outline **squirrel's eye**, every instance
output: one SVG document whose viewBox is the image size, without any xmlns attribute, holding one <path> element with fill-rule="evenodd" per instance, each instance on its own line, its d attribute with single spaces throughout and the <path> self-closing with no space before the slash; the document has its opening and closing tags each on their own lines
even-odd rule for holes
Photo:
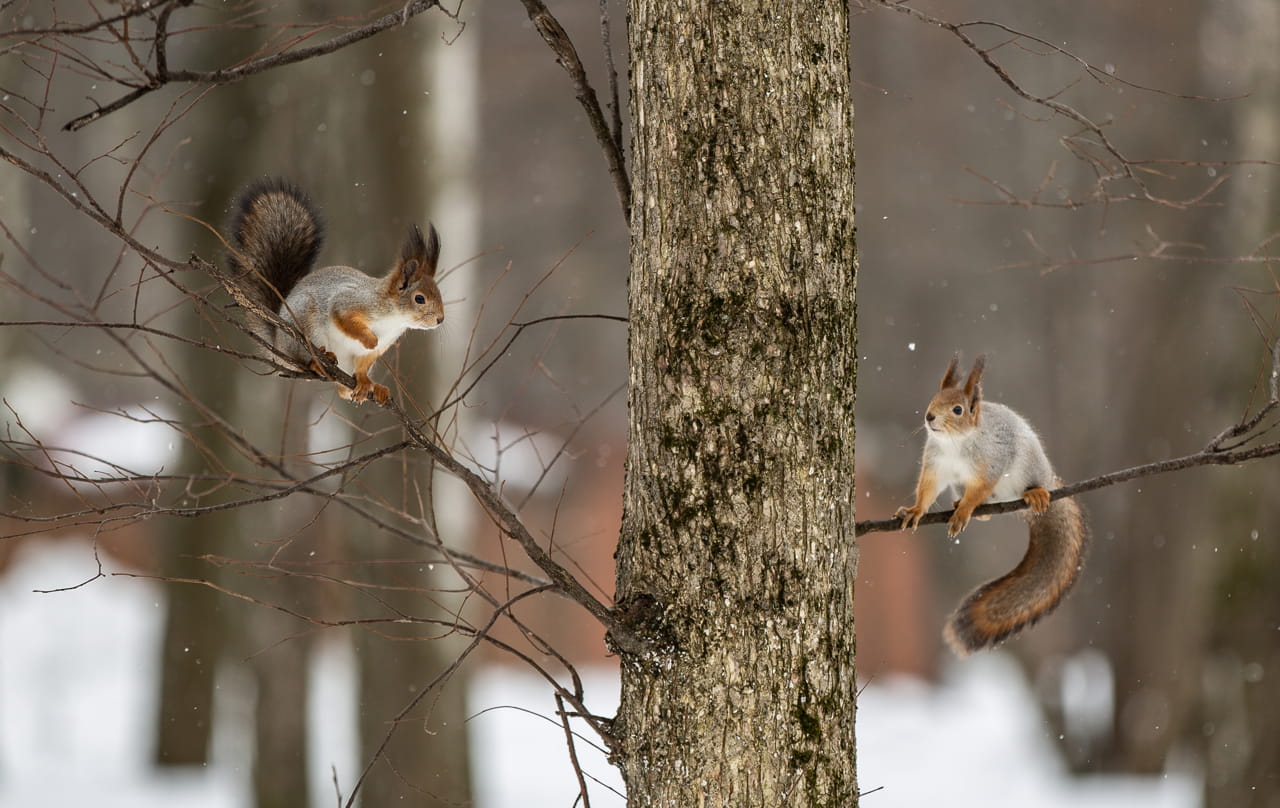
<svg viewBox="0 0 1280 808">
<path fill-rule="evenodd" d="M 952 412 L 956 415 L 963 415 L 963 407 L 960 405 L 956 405 L 952 408 Z"/>
<path fill-rule="evenodd" d="M 426 297 L 422 294 L 415 294 L 414 300 L 416 304 L 421 305 L 426 303 Z"/>
</svg>

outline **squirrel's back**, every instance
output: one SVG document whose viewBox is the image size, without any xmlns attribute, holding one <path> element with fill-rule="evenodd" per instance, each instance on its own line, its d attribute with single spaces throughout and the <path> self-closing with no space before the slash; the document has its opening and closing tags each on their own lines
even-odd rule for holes
<svg viewBox="0 0 1280 808">
<path fill-rule="evenodd" d="M 229 260 L 241 287 L 253 302 L 272 312 L 278 312 L 284 300 L 300 279 L 311 271 L 323 241 L 323 222 L 318 210 L 305 192 L 287 179 L 271 178 L 255 182 L 244 189 L 236 199 L 229 228 L 233 249 Z"/>
<path fill-rule="evenodd" d="M 1054 483 L 1055 475 L 1038 436 L 1028 421 L 1010 407 L 994 402 L 983 402 L 980 418 L 981 442 L 987 466 L 999 476 L 991 501 L 1017 499 L 1027 488 L 1039 486 L 1048 488 Z"/>
</svg>

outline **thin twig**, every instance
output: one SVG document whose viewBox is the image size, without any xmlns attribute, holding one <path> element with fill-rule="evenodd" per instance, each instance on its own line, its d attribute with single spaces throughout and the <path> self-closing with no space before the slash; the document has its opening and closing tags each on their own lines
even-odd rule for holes
<svg viewBox="0 0 1280 808">
<path fill-rule="evenodd" d="M 411 0 L 403 9 L 386 15 L 364 26 L 349 31 L 320 44 L 255 59 L 235 67 L 210 71 L 180 70 L 167 69 L 149 76 L 149 82 L 114 101 L 73 119 L 63 126 L 64 130 L 75 131 L 132 103 L 142 97 L 171 83 L 177 82 L 211 84 L 224 84 L 236 82 L 261 72 L 331 53 L 391 28 L 401 26 L 410 18 L 438 6 L 438 0 Z M 158 39 L 157 46 L 162 49 L 163 45 Z"/>
<path fill-rule="evenodd" d="M 490 639 L 487 634 L 500 617 L 507 612 L 518 601 L 539 591 L 534 589 L 515 596 L 493 612 L 487 624 L 476 632 L 466 647 L 460 651 L 456 658 L 409 700 L 400 712 L 389 721 L 389 727 L 385 735 L 357 779 L 348 798 L 345 808 L 352 808 L 363 784 L 374 766 L 383 756 L 401 722 L 421 701 L 426 695 L 448 680 L 477 646 L 484 640 Z"/>
<path fill-rule="evenodd" d="M 570 572 L 552 558 L 539 544 L 511 507 L 507 505 L 491 484 L 456 458 L 446 449 L 423 433 L 420 427 L 409 419 L 394 399 L 389 399 L 383 406 L 399 418 L 409 438 L 417 448 L 423 450 L 444 469 L 465 484 L 505 534 L 516 541 L 527 555 L 567 597 L 581 605 L 607 629 L 614 644 L 620 650 L 638 654 L 646 650 L 647 644 L 629 626 L 622 622 L 611 608 L 595 598 Z"/>
<path fill-rule="evenodd" d="M 623 139 L 618 76 L 611 41 L 611 28 L 608 7 L 609 0 L 600 0 L 601 34 L 602 44 L 608 77 L 610 97 L 610 126 L 614 144 L 619 151 L 623 151 Z"/>
<path fill-rule="evenodd" d="M 595 91 L 589 82 L 585 69 L 569 36 L 541 0 L 521 0 L 534 26 L 556 55 L 557 60 L 570 76 L 575 90 L 575 95 L 583 109 L 606 159 L 622 209 L 623 217 L 629 220 L 631 201 L 631 188 L 620 140 L 611 133 Z"/>
<path fill-rule="evenodd" d="M 583 808 L 590 808 L 589 794 L 576 751 L 573 733 L 569 723 L 569 717 L 562 697 L 556 693 L 557 713 L 561 720 L 561 725 L 564 731 L 571 765 L 578 781 Z"/>
<path fill-rule="evenodd" d="M 1093 197 L 1104 204 L 1120 200 L 1142 200 L 1169 207 L 1181 209 L 1204 203 L 1204 199 L 1222 180 L 1214 181 L 1203 191 L 1185 199 L 1174 199 L 1155 193 L 1137 169 L 1143 162 L 1129 158 L 1106 133 L 1105 127 L 1074 107 L 1057 99 L 1059 93 L 1037 94 L 1028 89 L 996 58 L 995 51 L 1004 45 L 1024 40 L 1038 44 L 1077 63 L 1091 78 L 1102 83 L 1113 82 L 1146 91 L 1191 100 L 1213 101 L 1222 99 L 1177 94 L 1146 87 L 1120 79 L 1050 42 L 999 23 L 982 20 L 954 23 L 897 0 L 869 0 L 874 4 L 944 30 L 956 38 L 994 73 L 998 80 L 1018 97 L 1080 127 L 1080 129 L 1060 139 L 1063 146 L 1090 165 L 1096 173 Z M 969 32 L 974 29 L 989 28 L 1011 35 L 1011 39 L 991 47 L 983 47 Z M 1108 192 L 1106 186 L 1118 180 L 1130 181 L 1137 191 L 1119 195 Z"/>
</svg>

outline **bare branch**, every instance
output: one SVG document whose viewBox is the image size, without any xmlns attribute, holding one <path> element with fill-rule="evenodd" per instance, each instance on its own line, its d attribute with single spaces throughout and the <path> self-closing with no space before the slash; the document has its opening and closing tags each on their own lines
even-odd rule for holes
<svg viewBox="0 0 1280 808">
<path fill-rule="evenodd" d="M 157 70 L 147 76 L 148 81 L 124 96 L 89 113 L 76 117 L 63 126 L 64 130 L 75 131 L 171 83 L 179 82 L 209 84 L 223 84 L 235 82 L 264 71 L 331 53 L 388 29 L 406 24 L 409 19 L 439 5 L 438 0 L 411 0 L 399 11 L 385 15 L 370 23 L 337 36 L 321 44 L 277 53 L 255 59 L 235 67 L 211 71 L 172 70 L 167 67 L 167 38 L 164 34 L 164 28 L 159 28 L 155 40 Z M 166 21 L 173 6 L 169 6 L 161 13 Z"/>
<path fill-rule="evenodd" d="M 451 663 L 409 700 L 404 707 L 389 723 L 389 727 L 382 741 L 372 755 L 354 785 L 345 807 L 353 806 L 362 786 L 375 764 L 381 759 L 392 739 L 400 723 L 421 701 L 425 696 L 450 678 L 482 640 L 491 639 L 487 633 L 501 615 L 505 614 L 519 600 L 540 591 L 535 589 L 515 597 L 493 612 L 487 625 L 475 633 L 471 641 L 456 657 Z"/>
<path fill-rule="evenodd" d="M 1159 164 L 1207 165 L 1199 161 L 1163 160 L 1141 160 L 1130 157 L 1107 134 L 1108 121 L 1100 123 L 1078 109 L 1059 99 L 1065 90 L 1074 85 L 1074 81 L 1052 93 L 1035 93 L 1016 78 L 995 55 L 999 49 L 1010 46 L 1036 53 L 1061 56 L 1075 63 L 1088 77 L 1105 86 L 1118 85 L 1180 99 L 1211 102 L 1230 99 L 1174 93 L 1142 85 L 1117 77 L 1112 69 L 1098 66 L 1049 41 L 998 22 L 979 20 L 954 23 L 902 2 L 891 0 L 867 0 L 871 4 L 903 14 L 946 31 L 983 62 L 1005 86 L 1023 101 L 1048 111 L 1052 116 L 1073 123 L 1078 129 L 1060 138 L 1061 145 L 1087 165 L 1095 175 L 1089 202 L 1105 204 L 1120 201 L 1144 201 L 1176 209 L 1184 209 L 1205 204 L 1207 199 L 1221 184 L 1226 177 L 1211 180 L 1206 186 L 1186 197 L 1177 198 L 1155 191 L 1147 180 L 1148 166 Z M 1028 200 L 1019 199 L 1007 189 L 982 178 L 995 186 L 1004 200 L 996 203 L 1031 207 L 1082 207 L 1087 203 L 1077 200 L 1051 203 L 1035 198 Z M 979 43 L 971 32 L 977 29 L 991 29 L 1010 36 L 989 47 Z M 1118 181 L 1125 181 L 1127 190 L 1119 193 L 1109 190 Z M 1033 43 L 1044 50 L 1027 49 L 1023 42 Z"/>
<path fill-rule="evenodd" d="M 1150 246 L 1140 245 L 1142 249 L 1096 256 L 1083 257 L 1078 255 L 1056 256 L 1040 245 L 1030 231 L 1024 231 L 1024 236 L 1039 255 L 1038 259 L 1011 262 L 992 267 L 997 270 L 1037 269 L 1043 274 L 1070 267 L 1098 266 L 1109 264 L 1142 261 L 1187 265 L 1226 266 L 1275 263 L 1276 257 L 1267 251 L 1280 234 L 1274 233 L 1268 235 L 1255 245 L 1248 253 L 1236 255 L 1208 255 L 1205 246 L 1197 243 L 1172 241 L 1160 235 L 1148 224 L 1146 231 Z M 1001 202 L 981 204 L 1009 204 Z"/>
<path fill-rule="evenodd" d="M 570 38 L 563 28 L 541 0 L 521 0 L 533 24 L 555 54 L 559 63 L 569 74 L 575 89 L 575 95 L 587 116 L 588 120 L 606 159 L 622 209 L 623 217 L 629 220 L 631 201 L 631 188 L 620 138 L 611 133 L 595 91 L 590 84 L 584 67 Z"/>
<path fill-rule="evenodd" d="M 127 6 L 124 11 L 114 15 L 101 18 L 90 23 L 80 24 L 57 24 L 42 28 L 17 28 L 8 33 L 12 35 L 29 36 L 60 35 L 78 35 L 97 31 L 117 23 L 145 15 L 158 8 L 176 4 L 189 5 L 193 0 L 145 0 L 131 7 Z"/>
<path fill-rule="evenodd" d="M 615 145 L 620 152 L 623 148 L 623 134 L 618 77 L 611 41 L 611 33 L 610 18 L 608 10 L 608 0 L 600 0 L 601 35 L 603 52 L 607 69 L 610 100 L 610 130 Z"/>
<path fill-rule="evenodd" d="M 420 427 L 409 419 L 394 399 L 389 399 L 383 407 L 395 413 L 415 446 L 424 451 L 443 468 L 466 485 L 504 533 L 517 542 L 528 556 L 566 596 L 580 604 L 608 629 L 611 639 L 618 648 L 635 653 L 641 653 L 647 645 L 628 625 L 621 621 L 613 609 L 598 600 L 566 569 L 552 558 L 539 544 L 511 507 L 506 504 L 499 493 L 484 479 L 465 465 L 423 432 Z"/>
</svg>

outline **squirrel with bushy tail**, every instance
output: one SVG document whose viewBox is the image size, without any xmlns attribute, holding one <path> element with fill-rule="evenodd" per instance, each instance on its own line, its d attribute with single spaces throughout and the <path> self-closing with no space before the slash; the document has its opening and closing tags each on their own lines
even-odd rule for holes
<svg viewBox="0 0 1280 808">
<path fill-rule="evenodd" d="M 228 229 L 231 246 L 229 260 L 232 276 L 228 288 L 246 313 L 246 322 L 253 332 L 301 369 L 327 376 L 318 358 L 323 354 L 356 379 L 355 387 L 338 386 L 341 397 L 358 403 L 372 399 L 384 404 L 390 396 L 388 388 L 371 380 L 369 373 L 377 359 L 408 329 L 434 329 L 444 321 L 444 307 L 435 277 L 440 248 L 438 234 L 432 225 L 425 239 L 419 227 L 413 225 L 389 272 L 376 278 L 350 266 L 314 267 L 324 238 L 322 218 L 313 202 L 298 186 L 284 179 L 266 179 L 247 186 L 237 197 Z M 310 344 L 305 344 L 266 317 L 267 311 L 294 325 Z"/>
<path fill-rule="evenodd" d="M 940 491 L 950 487 L 962 492 L 948 524 L 948 536 L 955 537 L 967 526 L 975 509 L 982 503 L 1021 499 L 1028 505 L 1029 544 L 1023 559 L 1011 572 L 978 588 L 962 601 L 945 626 L 944 637 L 960 657 L 998 644 L 1038 621 L 1059 605 L 1080 574 L 1088 542 L 1088 532 L 1078 505 L 1070 498 L 1050 499 L 1049 488 L 1061 485 L 1046 456 L 1039 437 L 1024 418 L 1003 404 L 983 401 L 980 386 L 986 358 L 979 356 L 962 385 L 956 356 L 948 365 L 939 390 L 930 401 L 925 417 L 926 439 L 914 504 L 899 508 L 895 515 L 904 527 L 915 528 Z"/>
</svg>

